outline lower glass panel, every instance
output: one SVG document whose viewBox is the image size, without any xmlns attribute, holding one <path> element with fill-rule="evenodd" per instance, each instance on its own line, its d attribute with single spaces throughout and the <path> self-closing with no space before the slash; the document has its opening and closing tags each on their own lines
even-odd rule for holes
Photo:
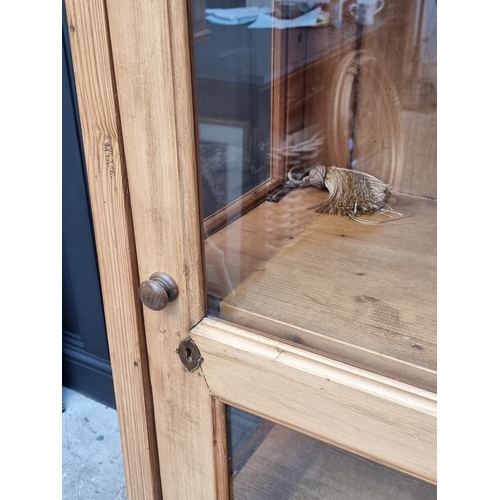
<svg viewBox="0 0 500 500">
<path fill-rule="evenodd" d="M 437 490 L 435 486 L 346 451 L 227 405 L 226 415 L 227 419 L 230 463 L 230 487 L 232 500 L 381 500 L 428 500 L 437 498 Z"/>
</svg>

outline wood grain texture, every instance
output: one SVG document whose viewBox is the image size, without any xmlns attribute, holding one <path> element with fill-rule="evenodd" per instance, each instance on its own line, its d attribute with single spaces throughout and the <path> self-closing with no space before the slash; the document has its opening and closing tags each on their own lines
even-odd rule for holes
<svg viewBox="0 0 500 500">
<path fill-rule="evenodd" d="M 108 340 L 121 437 L 128 496 L 130 500 L 153 500 L 161 498 L 161 492 L 148 363 L 140 304 L 137 296 L 138 276 L 125 162 L 123 153 L 118 106 L 116 100 L 105 5 L 102 0 L 79 1 L 67 0 L 66 5 L 73 62 L 93 219 Z"/>
<path fill-rule="evenodd" d="M 207 240 L 206 252 L 208 292 L 221 299 L 221 318 L 316 349 L 345 362 L 413 384 L 436 392 L 436 204 L 432 201 L 401 195 L 394 209 L 412 217 L 397 222 L 370 226 L 334 216 L 320 216 L 309 208 L 325 199 L 326 192 L 310 188 L 293 191 L 279 203 L 265 203 Z"/>
<path fill-rule="evenodd" d="M 349 55 L 354 53 L 356 42 L 356 24 L 344 22 L 342 29 L 330 27 L 320 30 L 310 28 L 307 32 L 307 51 L 306 82 L 304 100 L 304 121 L 306 126 L 314 126 L 323 133 L 323 144 L 318 153 L 318 163 L 346 168 L 350 165 L 349 139 L 352 135 L 352 120 L 350 115 L 353 99 L 347 99 L 339 102 L 336 96 L 341 95 L 342 87 L 345 83 L 340 78 L 343 63 Z"/>
<path fill-rule="evenodd" d="M 108 0 L 109 24 L 127 160 L 140 277 L 142 282 L 156 271 L 168 273 L 178 284 L 179 297 L 162 312 L 144 310 L 144 314 L 157 433 L 163 500 L 216 499 L 216 483 L 212 402 L 202 371 L 188 372 L 179 360 L 176 349 L 191 327 L 203 317 L 205 310 L 201 240 L 201 220 L 198 192 L 199 181 L 196 166 L 195 134 L 190 46 L 191 35 L 186 2 L 179 0 L 164 2 L 137 2 L 130 0 Z"/>
<path fill-rule="evenodd" d="M 273 179 L 283 183 L 286 173 L 286 163 L 283 159 L 275 155 L 279 152 L 287 133 L 286 124 L 286 107 L 284 104 L 287 98 L 287 92 L 288 78 L 281 76 L 282 68 L 286 67 L 287 55 L 287 34 L 281 30 L 273 30 L 272 37 L 272 74 L 273 76 L 271 84 L 271 119 L 270 142 L 271 175 Z"/>
<path fill-rule="evenodd" d="M 212 402 L 214 433 L 214 448 L 216 467 L 217 500 L 230 500 L 229 463 L 229 458 L 227 434 L 226 406 L 220 399 L 213 397 Z"/>
<path fill-rule="evenodd" d="M 244 467 L 248 461 L 254 454 L 275 425 L 274 423 L 264 419 L 263 418 L 255 430 L 232 455 L 232 473 L 233 477 L 238 475 L 239 473 Z"/>
<path fill-rule="evenodd" d="M 339 447 L 432 483 L 436 483 L 436 394 L 329 359 L 325 357 L 222 321 L 206 318 L 192 330 L 192 337 L 204 356 L 203 369 L 211 393 L 226 403 Z"/>
<path fill-rule="evenodd" d="M 282 177 L 278 178 L 271 178 L 245 194 L 233 202 L 227 205 L 210 216 L 204 219 L 204 232 L 207 237 L 221 229 L 229 223 L 245 214 L 265 199 L 267 195 L 282 184 Z"/>
<path fill-rule="evenodd" d="M 304 71 L 306 76 L 302 95 L 289 110 L 292 115 L 287 122 L 299 124 L 302 114 L 305 127 L 314 127 L 323 133 L 324 142 L 318 153 L 320 163 L 348 168 L 353 164 L 358 169 L 372 174 L 393 185 L 395 189 L 404 193 L 437 199 L 437 149 L 436 90 L 437 84 L 436 61 L 436 21 L 435 2 L 411 0 L 406 2 L 388 2 L 382 11 L 377 14 L 373 25 L 360 27 L 348 11 L 349 3 L 345 3 L 343 24 L 340 29 L 330 27 L 322 29 L 312 28 L 306 30 L 307 48 L 299 64 L 295 64 L 295 74 L 290 77 L 298 85 L 302 83 Z"/>
<path fill-rule="evenodd" d="M 435 486 L 324 443 L 281 426 L 276 425 L 235 479 L 233 483 L 233 500 L 304 500 L 308 499 L 323 500 L 399 500 L 403 498 L 409 500 L 432 500 L 437 498 L 437 490 Z"/>
<path fill-rule="evenodd" d="M 435 6 L 431 9 L 435 2 L 411 0 L 404 2 L 390 2 L 377 16 L 375 35 L 361 37 L 359 50 L 370 55 L 377 64 L 361 64 L 357 98 L 354 138 L 355 142 L 354 156 L 357 160 L 357 168 L 380 177 L 382 172 L 392 170 L 392 185 L 397 191 L 437 199 L 437 146 L 436 89 L 437 85 L 436 60 L 436 40 L 426 32 L 435 30 L 436 24 Z"/>
</svg>

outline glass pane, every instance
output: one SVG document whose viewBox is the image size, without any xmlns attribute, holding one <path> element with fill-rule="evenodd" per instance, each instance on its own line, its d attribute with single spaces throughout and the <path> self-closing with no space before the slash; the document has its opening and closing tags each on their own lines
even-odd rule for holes
<svg viewBox="0 0 500 500">
<path fill-rule="evenodd" d="M 200 10 L 202 29 L 195 34 L 195 58 L 200 155 L 203 191 L 203 212 L 206 219 L 253 190 L 270 178 L 269 155 L 271 55 L 271 30 L 249 31 L 247 24 L 231 25 L 231 14 L 225 14 L 228 9 L 219 11 L 221 25 L 212 21 L 219 18 L 210 10 L 222 3 L 208 1 L 206 11 Z M 224 2 L 230 7 L 232 2 Z M 236 7 L 239 2 L 233 2 Z"/>
<path fill-rule="evenodd" d="M 230 468 L 231 498 L 235 500 L 276 500 L 293 499 L 314 500 L 429 500 L 437 498 L 437 490 L 435 486 L 353 454 L 237 409 L 227 406 L 227 420 Z"/>
<path fill-rule="evenodd" d="M 335 358 L 433 391 L 436 387 L 436 0 L 342 0 L 329 2 L 278 0 L 192 0 L 197 108 L 206 238 L 206 277 L 211 315 L 320 351 Z"/>
</svg>

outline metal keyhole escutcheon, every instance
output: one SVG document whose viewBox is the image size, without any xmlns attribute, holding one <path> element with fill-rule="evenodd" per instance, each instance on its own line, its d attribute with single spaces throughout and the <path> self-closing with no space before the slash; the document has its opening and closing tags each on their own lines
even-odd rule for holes
<svg viewBox="0 0 500 500">
<path fill-rule="evenodd" d="M 159 311 L 165 308 L 169 302 L 174 301 L 178 296 L 179 292 L 177 284 L 172 277 L 165 273 L 159 272 L 155 272 L 150 276 L 149 280 L 142 282 L 139 287 L 139 296 L 142 303 L 151 310 Z"/>
<path fill-rule="evenodd" d="M 197 369 L 200 365 L 203 360 L 203 358 L 198 348 L 194 342 L 191 338 L 187 338 L 180 342 L 179 346 L 176 350 L 183 365 L 191 372 Z"/>
</svg>

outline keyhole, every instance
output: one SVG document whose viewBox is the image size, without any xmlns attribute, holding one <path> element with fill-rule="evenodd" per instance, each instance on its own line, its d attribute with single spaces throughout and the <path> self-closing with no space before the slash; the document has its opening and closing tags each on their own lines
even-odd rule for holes
<svg viewBox="0 0 500 500">
<path fill-rule="evenodd" d="M 202 361 L 201 355 L 196 345 L 192 340 L 188 338 L 182 341 L 179 345 L 178 349 L 176 350 L 182 363 L 189 371 L 193 371 L 197 369 L 200 365 Z"/>
</svg>

